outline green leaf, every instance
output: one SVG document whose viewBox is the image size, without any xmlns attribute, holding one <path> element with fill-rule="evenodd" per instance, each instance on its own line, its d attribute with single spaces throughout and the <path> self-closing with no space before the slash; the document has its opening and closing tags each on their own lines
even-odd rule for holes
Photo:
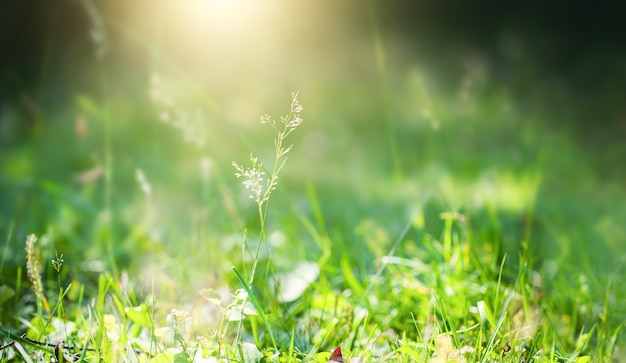
<svg viewBox="0 0 626 363">
<path fill-rule="evenodd" d="M 247 316 L 258 316 L 259 314 L 252 303 L 246 300 L 239 300 L 229 306 L 226 315 L 227 320 L 232 322 L 233 321 L 239 321 L 243 320 Z"/>
<path fill-rule="evenodd" d="M 143 327 L 150 328 L 152 325 L 150 312 L 145 304 L 142 304 L 136 307 L 128 307 L 124 308 L 124 312 L 128 317 L 131 320 L 135 323 Z"/>
<path fill-rule="evenodd" d="M 407 345 L 402 345 L 399 349 L 398 347 L 398 351 L 409 356 L 414 359 L 418 361 L 422 360 L 422 358 L 418 353 L 418 352 L 414 350 L 414 349 Z"/>
<path fill-rule="evenodd" d="M 185 352 L 181 352 L 174 355 L 174 363 L 191 363 L 190 359 L 189 358 Z"/>
<path fill-rule="evenodd" d="M 199 293 L 206 299 L 210 302 L 218 306 L 221 306 L 222 300 L 222 298 L 218 291 L 217 291 L 213 289 L 201 289 Z"/>
<path fill-rule="evenodd" d="M 330 357 L 331 353 L 329 352 L 320 352 L 315 355 L 315 362 L 320 363 L 326 363 Z"/>
<path fill-rule="evenodd" d="M 174 359 L 174 354 L 171 352 L 165 352 L 156 356 L 149 360 L 150 363 L 172 363 Z"/>
<path fill-rule="evenodd" d="M 33 340 L 39 340 L 43 337 L 48 335 L 54 332 L 54 326 L 43 320 L 40 316 L 35 316 L 30 322 L 30 326 L 27 332 L 26 337 Z"/>
</svg>

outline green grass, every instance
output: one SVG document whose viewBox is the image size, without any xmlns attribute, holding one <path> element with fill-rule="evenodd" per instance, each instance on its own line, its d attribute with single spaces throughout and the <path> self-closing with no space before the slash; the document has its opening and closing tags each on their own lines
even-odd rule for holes
<svg viewBox="0 0 626 363">
<path fill-rule="evenodd" d="M 608 276 L 609 284 L 603 286 L 603 277 L 586 273 L 591 266 L 568 267 L 569 255 L 553 256 L 534 241 L 552 233 L 568 239 L 585 232 L 586 226 L 570 227 L 571 237 L 557 219 L 548 226 L 540 208 L 550 208 L 538 199 L 543 178 L 536 172 L 493 171 L 477 180 L 426 168 L 418 192 L 406 181 L 383 179 L 350 191 L 330 177 L 326 182 L 298 185 L 301 175 L 287 174 L 284 191 L 277 175 L 288 170 L 285 138 L 300 125 L 288 123 L 298 114 L 284 118 L 288 133 L 277 127 L 274 168 L 266 169 L 253 158 L 252 168 L 221 169 L 207 194 L 222 197 L 217 204 L 231 205 L 235 218 L 217 219 L 215 232 L 195 220 L 187 227 L 193 234 L 155 237 L 157 204 L 170 202 L 153 200 L 151 182 L 144 176 L 135 188 L 137 197 L 116 207 L 119 214 L 128 213 L 130 222 L 94 211 L 95 220 L 88 221 L 71 210 L 95 197 L 87 186 L 74 197 L 83 199 L 67 206 L 68 187 L 44 179 L 38 188 L 62 210 L 51 220 L 34 256 L 45 255 L 40 261 L 46 281 L 43 295 L 31 295 L 16 272 L 17 280 L 3 279 L 3 339 L 13 345 L 2 350 L 2 359 L 49 360 L 54 354 L 85 361 L 192 361 L 233 360 L 237 361 L 326 362 L 333 348 L 340 346 L 349 361 L 488 362 L 611 362 L 620 341 L 619 270 Z M 238 181 L 227 175 L 236 171 L 243 177 L 257 212 L 250 213 L 238 206 Z M 96 250 L 73 250 L 71 233 L 79 233 L 85 223 Z M 132 260 L 121 273 L 99 272 L 118 266 L 105 262 Z M 232 222 L 232 236 L 223 236 L 218 223 Z M 14 252 L 12 244 L 5 245 L 3 262 Z M 463 201 L 482 192 L 478 201 Z M 16 239 L 11 229 L 6 241 Z M 100 202 L 106 212 L 109 201 Z M 429 186 L 428 177 L 438 182 Z M 51 252 L 56 264 L 49 264 Z M 119 239 L 115 248 L 108 244 Z"/>
<path fill-rule="evenodd" d="M 254 79 L 235 79 L 219 92 L 206 89 L 190 75 L 153 60 L 162 78 L 136 76 L 143 68 L 122 69 L 104 60 L 87 75 L 90 84 L 59 104 L 33 95 L 40 119 L 30 125 L 18 102 L 3 110 L 4 134 L 0 136 L 0 235 L 5 239 L 1 247 L 0 312 L 1 360 L 44 361 L 217 362 L 325 362 L 339 345 L 347 362 L 616 362 L 625 359 L 624 257 L 626 192 L 614 165 L 621 162 L 619 155 L 607 159 L 594 155 L 567 130 L 552 130 L 548 119 L 560 111 L 514 99 L 499 81 L 469 72 L 450 84 L 441 83 L 436 65 L 422 65 L 388 50 L 387 57 L 340 73 L 341 88 L 335 89 L 337 74 L 303 73 L 300 96 L 304 111 L 280 89 Z M 306 53 L 278 64 L 299 75 L 293 64 L 307 64 Z M 376 35 L 376 55 L 385 56 L 384 39 Z M 25 240 L 33 233 L 40 237 L 27 254 Z M 370 51 L 356 47 L 354 52 L 366 60 Z M 265 111 L 277 117 L 254 122 Z M 32 288 L 38 275 L 42 280 L 41 288 Z"/>
</svg>

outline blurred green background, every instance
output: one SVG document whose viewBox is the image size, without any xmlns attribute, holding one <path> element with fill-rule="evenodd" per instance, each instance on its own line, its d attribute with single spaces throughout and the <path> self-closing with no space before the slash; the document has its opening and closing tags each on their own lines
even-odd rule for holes
<svg viewBox="0 0 626 363">
<path fill-rule="evenodd" d="M 0 4 L 0 235 L 2 239 L 2 284 L 12 284 L 24 259 L 24 239 L 31 232 L 41 236 L 42 255 L 51 260 L 55 250 L 66 255 L 66 278 L 93 282 L 101 271 L 129 271 L 137 284 L 153 282 L 174 290 L 181 281 L 195 289 L 221 280 L 219 272 L 241 260 L 241 232 L 247 227 L 250 237 L 259 232 L 256 211 L 234 174 L 231 162 L 245 163 L 252 152 L 269 166 L 273 157 L 273 133 L 258 121 L 265 112 L 277 118 L 288 112 L 291 91 L 300 91 L 304 122 L 292 136 L 293 149 L 271 202 L 268 230 L 288 240 L 275 245 L 275 264 L 281 266 L 322 255 L 301 220 L 310 217 L 331 236 L 334 254 L 347 253 L 363 276 L 373 272 L 378 248 L 384 254 L 412 211 L 421 210 L 429 233 L 441 234 L 440 212 L 459 211 L 470 220 L 477 243 L 492 244 L 514 264 L 523 240 L 527 242 L 547 283 L 544 289 L 559 299 L 558 287 L 587 285 L 600 302 L 610 288 L 616 322 L 625 318 L 623 281 L 626 256 L 626 50 L 621 39 L 625 26 L 620 18 L 624 8 L 614 4 L 518 4 L 417 1 L 318 1 L 314 2 L 190 0 L 178 1 L 33 1 Z M 365 248 L 357 248 L 372 231 L 382 233 Z"/>
</svg>

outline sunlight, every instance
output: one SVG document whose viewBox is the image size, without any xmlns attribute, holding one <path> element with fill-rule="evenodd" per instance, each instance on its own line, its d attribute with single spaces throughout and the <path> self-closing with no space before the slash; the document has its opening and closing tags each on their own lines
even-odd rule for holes
<svg viewBox="0 0 626 363">
<path fill-rule="evenodd" d="M 255 20 L 262 16 L 263 10 L 259 3 L 245 0 L 185 0 L 177 3 L 178 14 L 185 25 L 187 31 L 207 35 L 211 35 L 232 36 L 241 33 L 243 30 L 252 28 L 255 24 Z"/>
<path fill-rule="evenodd" d="M 284 34 L 278 31 L 278 26 L 284 26 L 284 20 L 290 11 L 281 8 L 273 1 L 222 0 L 183 0 L 178 2 L 168 1 L 161 10 L 159 30 L 165 36 L 160 45 L 166 54 L 198 73 L 209 72 L 212 81 L 226 83 L 226 79 L 216 81 L 217 75 L 237 70 L 246 71 L 252 69 L 255 63 L 250 63 L 249 59 L 254 59 L 261 63 L 266 57 L 268 62 L 276 61 L 275 55 L 283 41 Z"/>
</svg>

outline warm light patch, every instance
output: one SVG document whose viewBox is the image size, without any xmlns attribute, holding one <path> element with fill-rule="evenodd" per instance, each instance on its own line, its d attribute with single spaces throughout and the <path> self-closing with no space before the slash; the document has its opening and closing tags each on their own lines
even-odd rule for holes
<svg viewBox="0 0 626 363">
<path fill-rule="evenodd" d="M 243 0 L 184 0 L 176 3 L 174 10 L 178 9 L 178 14 L 188 31 L 195 32 L 206 35 L 216 35 L 220 34 L 223 36 L 236 34 L 244 30 L 249 29 L 255 25 L 255 19 L 263 15 L 263 9 L 258 2 Z"/>
</svg>

